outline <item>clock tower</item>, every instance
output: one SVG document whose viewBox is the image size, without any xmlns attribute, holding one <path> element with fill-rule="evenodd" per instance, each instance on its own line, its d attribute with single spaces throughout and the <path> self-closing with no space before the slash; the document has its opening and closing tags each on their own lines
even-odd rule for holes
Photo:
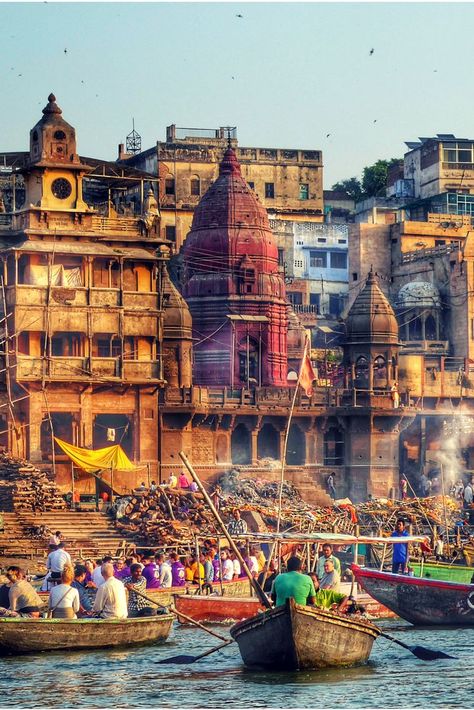
<svg viewBox="0 0 474 710">
<path fill-rule="evenodd" d="M 75 129 L 62 118 L 62 111 L 57 104 L 55 95 L 49 94 L 48 103 L 42 112 L 43 116 L 30 132 L 30 159 L 28 167 L 22 170 L 24 175 L 26 192 L 25 209 L 34 207 L 54 211 L 85 212 L 92 211 L 83 200 L 82 189 L 83 176 L 90 171 L 89 167 L 81 163 L 76 150 L 76 142 Z"/>
</svg>

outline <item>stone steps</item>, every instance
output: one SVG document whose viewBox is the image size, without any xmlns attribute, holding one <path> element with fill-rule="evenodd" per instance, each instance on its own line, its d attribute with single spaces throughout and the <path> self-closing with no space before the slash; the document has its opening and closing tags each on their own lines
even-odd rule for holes
<svg viewBox="0 0 474 710">
<path fill-rule="evenodd" d="M 111 519 L 102 513 L 92 512 L 59 511 L 40 513 L 33 513 L 28 510 L 4 514 L 4 532 L 0 534 L 0 553 L 4 556 L 47 556 L 48 552 L 49 533 L 43 538 L 37 538 L 30 534 L 33 527 L 46 526 L 51 532 L 60 531 L 67 545 L 67 549 L 73 557 L 101 557 L 107 554 L 116 555 L 119 550 L 129 544 L 117 532 Z"/>
</svg>

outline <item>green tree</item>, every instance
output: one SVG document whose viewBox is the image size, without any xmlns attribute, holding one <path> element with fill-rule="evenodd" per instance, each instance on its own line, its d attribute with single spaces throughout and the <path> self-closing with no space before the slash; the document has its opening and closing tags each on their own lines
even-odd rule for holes
<svg viewBox="0 0 474 710">
<path fill-rule="evenodd" d="M 356 202 L 360 200 L 362 193 L 362 188 L 360 180 L 356 177 L 351 177 L 351 178 L 344 180 L 338 182 L 333 185 L 331 189 L 337 191 L 341 191 L 346 193 L 356 201 Z"/>
<path fill-rule="evenodd" d="M 364 168 L 362 178 L 362 191 L 364 197 L 384 196 L 387 185 L 388 168 L 396 163 L 400 162 L 398 158 L 393 158 L 390 160 L 378 160 L 372 165 Z"/>
</svg>

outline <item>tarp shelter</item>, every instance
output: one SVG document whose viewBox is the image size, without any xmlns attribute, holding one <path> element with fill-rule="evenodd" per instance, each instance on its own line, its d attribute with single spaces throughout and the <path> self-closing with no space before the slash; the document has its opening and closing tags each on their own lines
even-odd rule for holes
<svg viewBox="0 0 474 710">
<path fill-rule="evenodd" d="M 55 437 L 55 441 L 73 462 L 78 467 L 89 473 L 96 474 L 103 470 L 126 471 L 136 470 L 140 467 L 135 466 L 129 459 L 119 444 L 95 450 L 86 449 L 74 446 Z"/>
</svg>

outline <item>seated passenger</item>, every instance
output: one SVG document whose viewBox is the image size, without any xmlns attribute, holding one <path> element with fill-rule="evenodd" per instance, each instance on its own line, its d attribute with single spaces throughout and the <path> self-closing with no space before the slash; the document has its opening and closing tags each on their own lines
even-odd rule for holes
<svg viewBox="0 0 474 710">
<path fill-rule="evenodd" d="M 272 597 L 275 601 L 277 606 L 283 605 L 288 598 L 293 598 L 297 604 L 306 605 L 307 603 L 314 604 L 316 594 L 313 582 L 308 575 L 303 574 L 301 570 L 302 566 L 302 562 L 300 558 L 293 556 L 289 558 L 287 565 L 287 572 L 279 574 L 275 579 L 272 592 Z"/>
<path fill-rule="evenodd" d="M 340 575 L 335 569 L 333 561 L 328 558 L 324 564 L 324 573 L 320 581 L 320 588 L 326 590 L 332 590 L 338 592 L 340 591 Z"/>
<path fill-rule="evenodd" d="M 39 618 L 40 614 L 40 609 L 43 603 L 33 587 L 24 577 L 23 571 L 18 566 L 10 566 L 7 570 L 6 575 L 11 583 L 9 594 L 9 609 L 13 612 L 17 612 L 21 616 L 28 617 Z"/>
<path fill-rule="evenodd" d="M 110 563 L 106 563 L 102 565 L 102 574 L 105 581 L 98 589 L 94 603 L 93 610 L 96 615 L 102 618 L 127 618 L 128 614 L 125 588 L 122 582 L 118 580 L 114 577 L 114 566 Z"/>
<path fill-rule="evenodd" d="M 61 583 L 53 587 L 50 592 L 48 603 L 48 607 L 51 614 L 52 618 L 67 619 L 75 619 L 80 608 L 80 602 L 79 593 L 77 589 L 71 586 L 74 579 L 74 571 L 71 565 L 66 564 L 61 575 Z"/>
</svg>

